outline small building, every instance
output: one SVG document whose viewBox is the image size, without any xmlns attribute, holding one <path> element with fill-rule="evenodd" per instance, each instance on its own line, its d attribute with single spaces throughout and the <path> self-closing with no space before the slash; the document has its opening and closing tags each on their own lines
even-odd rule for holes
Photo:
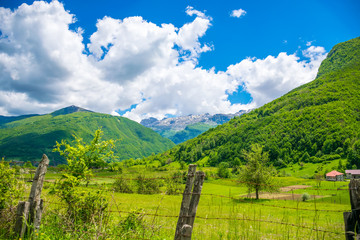
<svg viewBox="0 0 360 240">
<path fill-rule="evenodd" d="M 348 179 L 356 179 L 360 178 L 360 170 L 358 169 L 354 170 L 345 170 L 347 180 Z"/>
<path fill-rule="evenodd" d="M 335 170 L 332 171 L 326 174 L 326 180 L 329 181 L 343 181 L 344 179 L 344 174 L 339 172 Z"/>
</svg>

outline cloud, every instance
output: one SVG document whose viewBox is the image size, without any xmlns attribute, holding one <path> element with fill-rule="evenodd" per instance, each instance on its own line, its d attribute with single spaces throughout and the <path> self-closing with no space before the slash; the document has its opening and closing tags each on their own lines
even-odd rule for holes
<svg viewBox="0 0 360 240">
<path fill-rule="evenodd" d="M 311 46 L 302 52 L 302 55 L 307 59 L 300 61 L 300 57 L 295 54 L 280 53 L 277 57 L 269 56 L 264 59 L 248 58 L 234 65 L 229 66 L 227 72 L 228 74 L 238 81 L 239 85 L 243 85 L 246 91 L 250 93 L 253 99 L 252 104 L 257 107 L 261 106 L 266 103 L 283 95 L 293 89 L 301 85 L 309 82 L 315 79 L 318 69 L 322 61 L 326 56 L 325 49 L 322 47 Z"/>
<path fill-rule="evenodd" d="M 55 0 L 50 3 L 38 1 L 30 5 L 24 4 L 14 11 L 0 7 L 0 115 L 16 115 L 32 113 L 46 113 L 70 105 L 76 105 L 99 112 L 116 114 L 116 111 L 130 109 L 123 115 L 139 122 L 142 118 L 151 117 L 162 118 L 169 114 L 178 115 L 209 113 L 229 113 L 256 106 L 269 101 L 291 89 L 314 78 L 318 67 L 324 56 L 324 48 L 311 46 L 302 52 L 305 61 L 293 54 L 280 53 L 277 57 L 270 56 L 264 59 L 246 59 L 229 67 L 226 72 L 204 69 L 197 63 L 202 52 L 212 51 L 212 46 L 200 41 L 212 24 L 212 19 L 204 13 L 188 6 L 186 13 L 194 19 L 180 27 L 169 24 L 157 25 L 140 17 L 130 17 L 119 20 L 109 17 L 100 18 L 96 25 L 97 29 L 91 36 L 88 45 L 84 46 L 83 29 L 71 30 L 70 27 L 76 20 L 74 15 L 64 9 L 63 4 Z M 233 104 L 228 100 L 228 96 L 237 90 L 241 85 L 251 94 L 254 101 L 249 105 Z"/>
<path fill-rule="evenodd" d="M 240 18 L 241 17 L 246 15 L 247 13 L 246 11 L 242 9 L 237 9 L 239 10 L 233 10 L 230 15 L 232 17 Z"/>
</svg>

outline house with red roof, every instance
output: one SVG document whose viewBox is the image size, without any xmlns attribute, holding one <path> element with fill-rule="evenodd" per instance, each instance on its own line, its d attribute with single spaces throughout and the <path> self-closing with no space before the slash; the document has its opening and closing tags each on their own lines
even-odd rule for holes
<svg viewBox="0 0 360 240">
<path fill-rule="evenodd" d="M 326 174 L 326 180 L 329 181 L 343 181 L 344 179 L 344 174 L 339 172 L 335 170 L 332 171 Z"/>
<path fill-rule="evenodd" d="M 358 169 L 354 169 L 356 170 L 345 170 L 346 176 L 348 179 L 356 179 L 360 178 L 360 170 Z"/>
</svg>

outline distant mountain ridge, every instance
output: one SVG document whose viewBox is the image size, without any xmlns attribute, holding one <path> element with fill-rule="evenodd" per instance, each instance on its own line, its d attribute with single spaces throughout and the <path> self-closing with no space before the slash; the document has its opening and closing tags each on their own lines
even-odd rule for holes
<svg viewBox="0 0 360 240">
<path fill-rule="evenodd" d="M 160 120 L 155 118 L 151 118 L 145 119 L 140 122 L 142 125 L 150 128 L 157 132 L 162 136 L 168 138 L 177 144 L 185 141 L 197 136 L 202 133 L 209 129 L 230 121 L 234 117 L 240 116 L 245 113 L 250 112 L 250 110 L 242 110 L 238 112 L 233 114 L 217 114 L 211 115 L 208 113 L 204 114 L 183 116 L 171 118 L 167 118 Z"/>
<path fill-rule="evenodd" d="M 58 153 L 53 153 L 52 150 L 56 142 L 64 139 L 68 141 L 73 141 L 73 135 L 82 138 L 86 142 L 92 140 L 94 132 L 100 127 L 104 133 L 104 140 L 111 139 L 116 140 L 114 151 L 119 160 L 144 157 L 156 153 L 162 152 L 170 148 L 175 145 L 170 140 L 162 137 L 152 130 L 143 126 L 136 122 L 126 118 L 107 114 L 96 113 L 86 109 L 74 106 L 69 106 L 49 114 L 39 115 L 27 115 L 15 117 L 0 117 L 3 121 L 0 122 L 0 157 L 4 156 L 6 160 L 27 161 L 31 161 L 40 160 L 43 153 L 47 154 L 51 161 L 52 165 L 63 163 L 64 159 L 60 157 Z"/>
<path fill-rule="evenodd" d="M 83 108 L 72 105 L 67 107 L 66 107 L 58 110 L 51 113 L 52 116 L 56 116 L 69 114 L 77 112 L 94 112 Z"/>
<path fill-rule="evenodd" d="M 222 162 L 227 162 L 231 167 L 247 163 L 243 157 L 242 150 L 249 150 L 251 145 L 256 143 L 263 146 L 264 151 L 268 152 L 270 162 L 278 168 L 288 167 L 295 163 L 321 163 L 320 168 L 315 170 L 322 173 L 327 170 L 325 165 L 330 161 L 339 160 L 339 171 L 345 168 L 360 168 L 360 37 L 338 44 L 330 52 L 327 57 L 321 64 L 316 79 L 291 91 L 283 96 L 248 113 L 233 119 L 226 123 L 211 129 L 197 137 L 179 145 L 164 153 L 148 159 L 160 160 L 169 159 L 176 161 L 181 161 L 206 165 L 215 166 Z"/>
</svg>

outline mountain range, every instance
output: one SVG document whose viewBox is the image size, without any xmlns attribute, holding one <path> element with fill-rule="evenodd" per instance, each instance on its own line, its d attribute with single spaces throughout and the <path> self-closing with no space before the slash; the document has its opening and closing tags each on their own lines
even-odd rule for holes
<svg viewBox="0 0 360 240">
<path fill-rule="evenodd" d="M 162 152 L 174 146 L 174 143 L 167 139 L 162 137 L 154 131 L 126 118 L 93 112 L 76 106 L 70 106 L 51 113 L 43 115 L 28 115 L 13 117 L 0 116 L 0 155 L 7 160 L 24 161 L 33 161 L 40 160 L 43 153 L 47 154 L 53 166 L 54 165 L 65 162 L 57 153 L 51 152 L 57 140 L 59 142 L 63 139 L 70 141 L 74 140 L 74 135 L 81 138 L 86 142 L 91 141 L 95 130 L 101 128 L 104 133 L 104 140 L 111 139 L 116 140 L 114 151 L 119 160 L 134 158 L 140 158 Z"/>
<path fill-rule="evenodd" d="M 161 120 L 154 118 L 143 119 L 140 123 L 144 126 L 148 127 L 160 134 L 162 136 L 170 139 L 176 144 L 178 144 L 193 138 L 197 136 L 211 128 L 215 127 L 229 121 L 233 118 L 241 115 L 250 111 L 251 110 L 243 110 L 233 114 L 218 114 L 210 115 L 209 113 L 196 115 L 181 116 L 177 117 L 169 118 L 165 118 Z"/>
<path fill-rule="evenodd" d="M 281 168 L 293 163 L 302 162 L 326 163 L 331 160 L 343 160 L 347 161 L 347 167 L 360 168 L 360 38 L 356 38 L 334 46 L 320 66 L 316 79 L 291 91 L 283 96 L 248 113 L 234 118 L 228 122 L 211 129 L 197 137 L 178 145 L 162 154 L 148 159 L 148 161 L 169 159 L 191 163 L 195 162 L 206 165 L 215 166 L 221 162 L 228 162 L 229 166 L 234 166 L 246 162 L 242 157 L 243 150 L 248 150 L 252 144 L 258 143 L 263 146 L 263 150 L 268 152 L 270 160 L 276 167 Z"/>
</svg>

